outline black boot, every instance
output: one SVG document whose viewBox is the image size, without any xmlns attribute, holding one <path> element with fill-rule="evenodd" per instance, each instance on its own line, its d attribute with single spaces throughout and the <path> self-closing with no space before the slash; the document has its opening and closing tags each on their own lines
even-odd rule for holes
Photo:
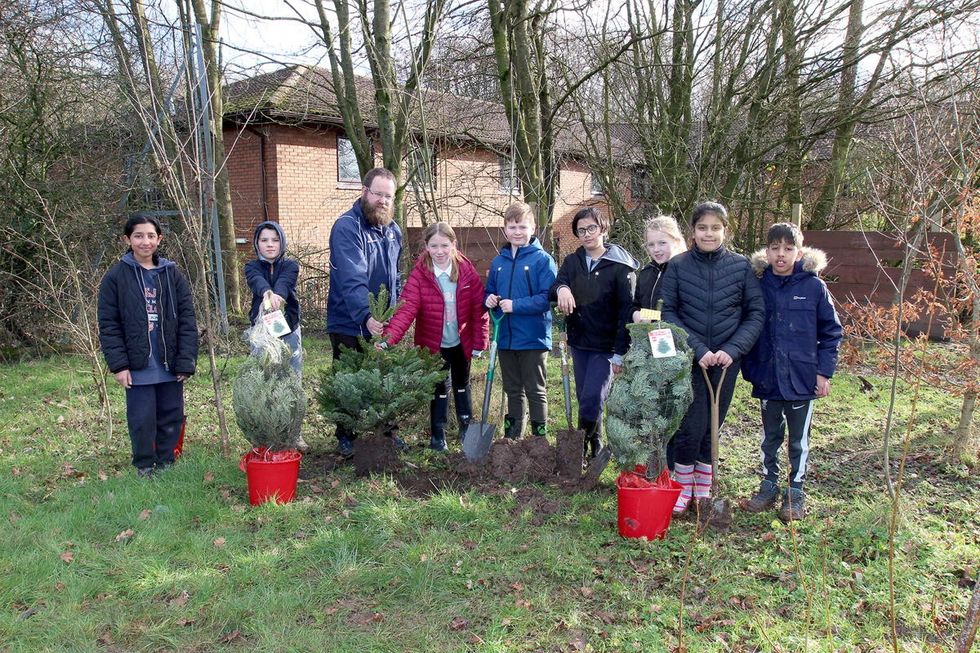
<svg viewBox="0 0 980 653">
<path fill-rule="evenodd" d="M 546 423 L 542 422 L 531 421 L 531 428 L 532 434 L 536 437 L 545 437 L 547 433 L 546 427 Z"/>
<path fill-rule="evenodd" d="M 459 428 L 459 441 L 461 442 L 464 440 L 467 429 L 470 423 L 471 417 L 468 413 L 463 415 L 457 414 L 457 420 Z"/>
<path fill-rule="evenodd" d="M 510 415 L 506 415 L 504 421 L 504 436 L 509 439 L 516 440 L 520 434 L 517 430 L 518 424 L 516 419 Z"/>
<path fill-rule="evenodd" d="M 595 457 L 601 447 L 598 434 L 598 422 L 586 420 L 580 418 L 579 423 L 579 429 L 585 432 L 584 445 L 584 455 L 591 458 Z"/>
</svg>

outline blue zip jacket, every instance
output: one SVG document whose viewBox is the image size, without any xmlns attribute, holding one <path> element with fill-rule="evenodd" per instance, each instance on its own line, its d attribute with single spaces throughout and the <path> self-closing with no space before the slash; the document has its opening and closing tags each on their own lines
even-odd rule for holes
<svg viewBox="0 0 980 653">
<path fill-rule="evenodd" d="M 755 253 L 751 260 L 755 272 L 762 277 L 760 283 L 766 306 L 765 322 L 761 335 L 750 352 L 742 361 L 742 374 L 753 386 L 753 398 L 792 401 L 816 399 L 816 375 L 832 377 L 836 366 L 842 329 L 826 284 L 817 275 L 826 265 L 826 256 L 822 251 L 803 247 L 804 257 L 797 262 L 790 276 L 776 276 L 767 262 L 764 249 Z"/>
<path fill-rule="evenodd" d="M 515 257 L 510 243 L 504 245 L 490 264 L 484 300 L 490 295 L 497 295 L 502 299 L 513 300 L 513 311 L 502 324 L 498 347 L 505 350 L 550 350 L 552 346 L 552 316 L 548 294 L 557 274 L 557 266 L 553 258 L 545 251 L 537 238 L 532 236 L 529 244 L 518 249 Z"/>
<path fill-rule="evenodd" d="M 252 293 L 252 300 L 249 319 L 254 323 L 259 313 L 265 292 L 269 290 L 285 299 L 283 312 L 290 329 L 294 331 L 300 324 L 300 305 L 296 291 L 300 266 L 297 262 L 285 257 L 286 247 L 286 236 L 279 224 L 271 221 L 265 221 L 256 226 L 253 236 L 253 246 L 258 258 L 245 264 L 246 281 Z M 270 228 L 277 232 L 280 240 L 280 253 L 274 260 L 263 259 L 258 250 L 258 241 L 261 231 Z"/>
<path fill-rule="evenodd" d="M 329 240 L 330 254 L 330 291 L 328 297 L 326 332 L 366 337 L 370 335 L 366 325 L 369 316 L 368 292 L 378 294 L 382 285 L 388 287 L 391 307 L 396 304 L 400 288 L 398 263 L 402 245 L 402 233 L 395 221 L 385 226 L 372 226 L 366 220 L 358 199 L 349 210 L 338 218 L 332 227 Z"/>
</svg>

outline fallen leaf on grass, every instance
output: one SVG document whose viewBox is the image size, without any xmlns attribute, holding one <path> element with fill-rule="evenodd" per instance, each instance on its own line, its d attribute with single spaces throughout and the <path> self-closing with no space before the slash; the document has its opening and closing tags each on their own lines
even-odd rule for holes
<svg viewBox="0 0 980 653">
<path fill-rule="evenodd" d="M 222 636 L 220 640 L 221 643 L 230 643 L 243 638 L 242 634 L 240 630 L 236 629 Z"/>
<path fill-rule="evenodd" d="M 58 581 L 55 585 L 55 590 L 59 592 L 63 591 L 64 590 L 66 586 L 64 582 Z"/>
<path fill-rule="evenodd" d="M 21 470 L 17 467 L 12 467 L 11 472 L 12 476 L 16 477 L 21 475 Z"/>
<path fill-rule="evenodd" d="M 455 631 L 463 630 L 469 626 L 468 620 L 460 616 L 456 616 L 451 620 L 450 624 L 450 628 Z"/>
<path fill-rule="evenodd" d="M 581 594 L 586 598 L 590 597 L 594 594 L 594 590 L 588 587 L 583 586 L 580 589 Z"/>
<path fill-rule="evenodd" d="M 126 529 L 121 532 L 114 537 L 115 541 L 118 542 L 126 541 L 133 537 L 136 533 L 131 529 Z"/>
<path fill-rule="evenodd" d="M 23 621 L 30 618 L 39 612 L 39 608 L 35 606 L 23 611 L 17 616 L 16 621 Z"/>
<path fill-rule="evenodd" d="M 330 607 L 329 607 L 324 610 L 325 614 L 329 615 L 333 615 L 337 613 L 338 609 L 336 606 L 332 606 Z"/>
<path fill-rule="evenodd" d="M 355 611 L 350 614 L 347 619 L 347 622 L 352 625 L 366 626 L 375 623 L 380 623 L 384 618 L 380 612 L 364 611 Z"/>
<path fill-rule="evenodd" d="M 471 540 L 465 540 L 462 542 L 462 546 L 467 550 L 471 550 L 475 549 L 477 545 L 475 541 Z"/>
<path fill-rule="evenodd" d="M 108 480 L 108 475 L 105 471 L 101 470 L 99 470 L 98 475 L 99 480 L 104 482 Z"/>
<path fill-rule="evenodd" d="M 330 484 L 331 488 L 335 488 L 339 486 L 340 484 L 340 480 L 338 479 L 333 479 Z"/>
<path fill-rule="evenodd" d="M 517 599 L 516 604 L 519 607 L 524 608 L 529 610 L 532 608 L 532 604 L 529 600 L 521 599 Z"/>
<path fill-rule="evenodd" d="M 768 531 L 764 533 L 763 533 L 760 539 L 766 542 L 770 542 L 774 540 L 775 539 L 775 535 L 772 531 Z"/>
<path fill-rule="evenodd" d="M 196 620 L 190 619 L 179 619 L 177 622 L 178 625 L 183 626 L 189 626 L 194 624 Z"/>
<path fill-rule="evenodd" d="M 64 563 L 69 564 L 74 561 L 74 553 L 69 551 L 65 551 L 60 554 L 60 558 Z"/>
<path fill-rule="evenodd" d="M 517 593 L 519 593 L 523 591 L 524 587 L 521 583 L 515 582 L 510 585 L 510 587 Z"/>
<path fill-rule="evenodd" d="M 139 519 L 144 521 L 146 520 L 152 515 L 152 511 L 148 509 L 143 509 L 139 514 Z"/>
<path fill-rule="evenodd" d="M 21 519 L 21 518 L 17 513 L 11 512 L 8 515 L 8 519 L 11 523 L 15 523 Z"/>
<path fill-rule="evenodd" d="M 224 537 L 219 537 L 213 540 L 213 544 L 215 548 L 221 548 L 225 546 L 226 540 Z"/>
<path fill-rule="evenodd" d="M 171 607 L 181 607 L 185 606 L 188 602 L 190 598 L 189 593 L 185 590 L 183 590 L 175 597 L 168 602 Z"/>
<path fill-rule="evenodd" d="M 613 614 L 609 612 L 603 611 L 598 611 L 594 614 L 603 624 L 610 625 L 615 623 L 615 618 Z"/>
</svg>

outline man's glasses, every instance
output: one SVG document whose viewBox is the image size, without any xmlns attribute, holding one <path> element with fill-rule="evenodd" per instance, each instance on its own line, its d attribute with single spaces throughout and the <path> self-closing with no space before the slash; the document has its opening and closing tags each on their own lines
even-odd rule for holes
<svg viewBox="0 0 980 653">
<path fill-rule="evenodd" d="M 393 201 L 393 196 L 388 194 L 377 192 L 373 190 L 368 188 L 367 191 L 371 196 L 379 200 L 384 200 L 388 202 Z"/>
<path fill-rule="evenodd" d="M 600 228 L 598 224 L 593 224 L 586 227 L 579 228 L 577 231 L 577 235 L 580 237 L 586 236 L 590 236 L 598 232 Z"/>
</svg>

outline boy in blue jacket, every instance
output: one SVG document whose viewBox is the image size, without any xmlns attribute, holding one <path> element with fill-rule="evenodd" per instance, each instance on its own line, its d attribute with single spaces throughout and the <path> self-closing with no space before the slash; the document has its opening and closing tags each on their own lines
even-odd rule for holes
<svg viewBox="0 0 980 653">
<path fill-rule="evenodd" d="M 779 449 L 789 428 L 789 486 L 783 495 L 779 516 L 783 522 L 801 519 L 805 513 L 803 484 L 809 455 L 809 437 L 814 399 L 828 396 L 837 361 L 842 328 L 826 285 L 817 275 L 827 266 L 826 256 L 822 251 L 803 247 L 803 235 L 797 226 L 787 223 L 777 223 L 769 229 L 766 249 L 756 252 L 750 260 L 760 280 L 766 307 L 765 325 L 757 342 L 742 363 L 743 376 L 753 385 L 753 397 L 760 399 L 763 426 L 762 455 L 764 478 L 757 493 L 742 504 L 748 512 L 761 512 L 773 506 L 780 495 L 778 465 Z"/>
<path fill-rule="evenodd" d="M 504 214 L 504 233 L 507 243 L 491 263 L 487 279 L 485 305 L 491 310 L 499 307 L 506 316 L 500 327 L 498 343 L 502 382 L 508 405 L 503 431 L 507 438 L 518 439 L 524 428 L 525 398 L 529 406 L 532 434 L 545 437 L 547 418 L 546 364 L 552 344 L 551 330 L 552 322 L 548 293 L 556 277 L 557 267 L 555 261 L 543 248 L 534 234 L 535 224 L 534 215 L 529 205 L 519 202 L 509 205 Z"/>
</svg>

